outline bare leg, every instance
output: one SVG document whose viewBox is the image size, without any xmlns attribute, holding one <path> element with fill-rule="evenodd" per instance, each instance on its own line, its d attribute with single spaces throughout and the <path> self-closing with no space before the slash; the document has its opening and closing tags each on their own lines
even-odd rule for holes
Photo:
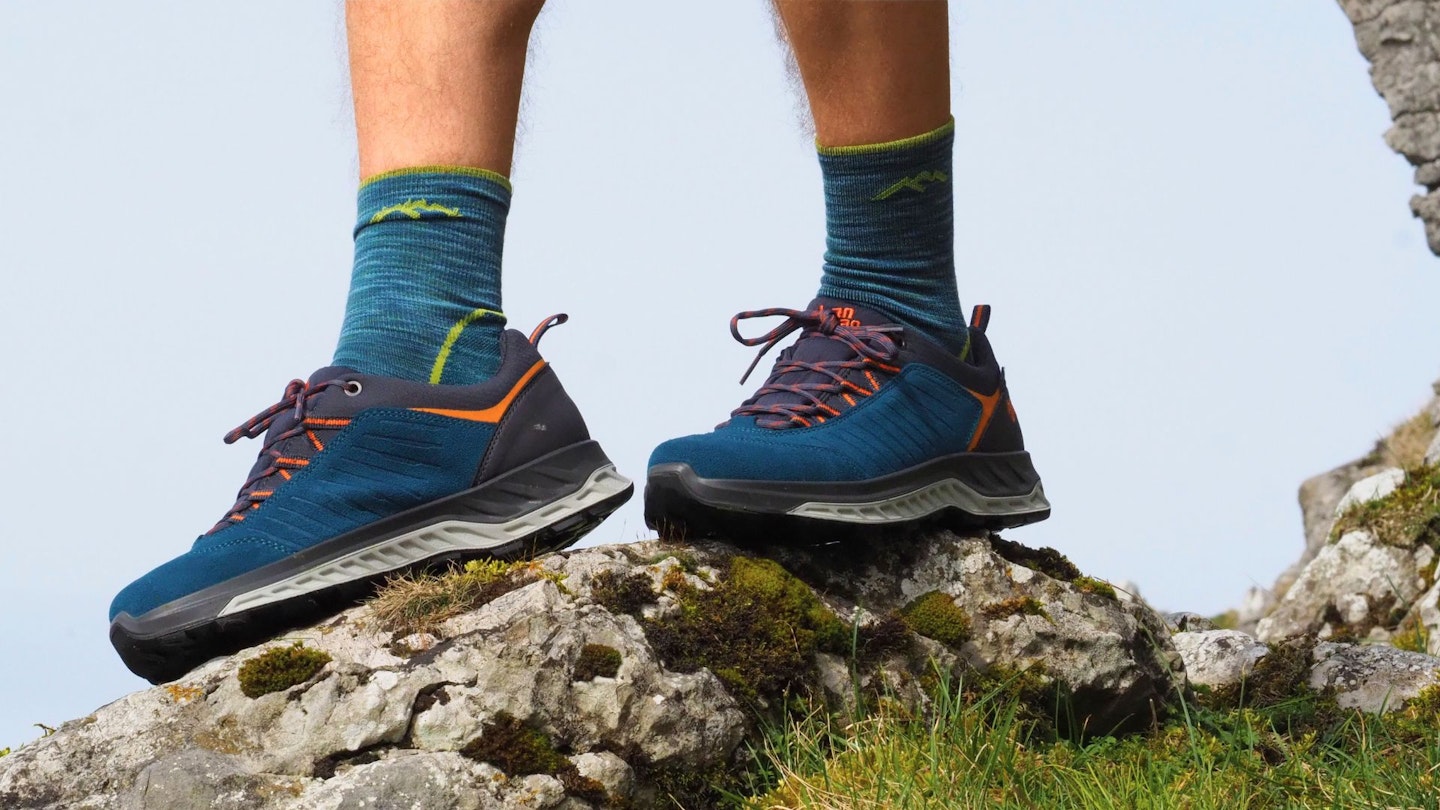
<svg viewBox="0 0 1440 810">
<path fill-rule="evenodd" d="M 948 8 L 944 0 L 774 0 L 784 32 L 794 52 L 814 120 L 818 143 L 826 147 L 881 143 L 928 132 L 946 123 L 950 116 Z"/>
<path fill-rule="evenodd" d="M 362 178 L 405 167 L 445 165 L 481 168 L 509 175 L 529 34 L 544 0 L 425 0 L 421 2 L 392 2 L 385 0 L 348 0 L 346 10 L 351 73 Z"/>
</svg>

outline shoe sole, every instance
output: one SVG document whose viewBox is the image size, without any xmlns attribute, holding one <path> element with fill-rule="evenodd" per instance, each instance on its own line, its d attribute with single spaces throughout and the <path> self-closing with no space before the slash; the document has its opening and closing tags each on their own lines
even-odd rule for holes
<svg viewBox="0 0 1440 810">
<path fill-rule="evenodd" d="M 892 475 L 856 482 L 799 482 L 701 478 L 686 463 L 659 464 L 649 468 L 645 493 L 645 521 L 665 537 L 721 536 L 741 540 L 763 534 L 771 543 L 777 531 L 804 541 L 867 537 L 909 531 L 932 524 L 961 529 L 1003 529 L 1037 522 L 1049 517 L 1051 508 L 1028 452 L 994 454 L 967 453 L 938 458 Z"/>
<path fill-rule="evenodd" d="M 136 618 L 122 612 L 111 622 L 110 639 L 130 671 L 156 684 L 175 679 L 214 656 L 232 653 L 291 628 L 310 623 L 367 597 L 381 578 L 441 564 L 479 558 L 508 560 L 523 559 L 571 546 L 633 495 L 633 482 L 618 473 L 597 443 L 590 440 L 559 450 L 469 490 L 428 503 L 324 541 L 288 557 L 155 608 Z"/>
</svg>

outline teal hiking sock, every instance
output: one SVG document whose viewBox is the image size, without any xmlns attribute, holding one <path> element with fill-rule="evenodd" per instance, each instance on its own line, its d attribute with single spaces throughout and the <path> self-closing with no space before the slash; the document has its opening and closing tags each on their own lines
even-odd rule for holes
<svg viewBox="0 0 1440 810">
<path fill-rule="evenodd" d="M 511 189 L 504 176 L 481 169 L 438 166 L 403 169 L 378 175 L 363 182 L 359 191 L 353 272 L 344 321 L 333 363 L 368 374 L 441 384 L 470 384 L 489 378 L 499 366 L 500 337 L 506 322 L 501 310 L 501 260 Z"/>
<path fill-rule="evenodd" d="M 964 351 L 968 335 L 958 296 L 954 260 L 953 198 L 951 181 L 954 119 L 940 128 L 912 138 L 873 145 L 818 148 L 824 184 L 827 231 L 827 246 L 819 295 L 879 309 L 957 353 Z"/>
</svg>

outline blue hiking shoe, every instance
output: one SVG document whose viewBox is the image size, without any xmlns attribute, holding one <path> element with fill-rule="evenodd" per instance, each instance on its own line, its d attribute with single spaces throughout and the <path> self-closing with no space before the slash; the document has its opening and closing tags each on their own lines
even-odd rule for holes
<svg viewBox="0 0 1440 810">
<path fill-rule="evenodd" d="M 730 323 L 733 336 L 747 346 L 764 345 L 756 359 L 797 329 L 800 340 L 781 352 L 766 383 L 713 431 L 661 443 L 650 458 L 645 496 L 645 522 L 667 536 L 798 537 L 804 540 L 862 536 L 939 521 L 957 527 L 1004 528 L 1048 518 L 1051 509 L 1027 451 L 1004 378 L 985 336 L 990 307 L 976 307 L 969 330 L 969 345 L 959 358 L 879 312 L 820 297 L 805 311 L 773 309 L 739 313 Z M 785 316 L 783 324 L 756 339 L 740 336 L 740 319 Z"/>
<path fill-rule="evenodd" d="M 365 375 L 340 367 L 321 368 L 306 381 L 292 380 L 280 401 L 226 436 L 226 442 L 265 435 L 262 450 L 232 509 L 186 553 L 158 567 L 121 591 L 110 609 L 111 641 L 130 670 L 156 683 L 177 678 L 209 658 L 234 651 L 336 610 L 365 595 L 377 577 L 434 563 L 478 557 L 520 558 L 569 546 L 627 500 L 634 490 L 590 437 L 581 415 L 535 347 L 546 328 L 566 320 L 563 314 L 543 322 L 530 339 L 512 330 L 503 335 L 501 367 L 491 379 L 470 386 L 441 386 Z"/>
</svg>

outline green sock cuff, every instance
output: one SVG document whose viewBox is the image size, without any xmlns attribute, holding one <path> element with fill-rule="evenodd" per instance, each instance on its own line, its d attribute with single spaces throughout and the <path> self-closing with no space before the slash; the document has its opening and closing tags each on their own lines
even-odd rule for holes
<svg viewBox="0 0 1440 810">
<path fill-rule="evenodd" d="M 816 148 L 820 155 L 833 156 L 875 154 L 903 150 L 928 144 L 952 134 L 955 128 L 955 120 L 952 115 L 944 125 L 925 133 L 901 139 L 881 143 L 844 146 L 823 146 L 816 140 Z"/>
<path fill-rule="evenodd" d="M 445 165 L 428 165 L 396 169 L 378 174 L 362 179 L 360 189 L 381 180 L 401 176 L 426 174 L 451 175 L 460 175 L 485 179 L 499 184 L 504 187 L 507 192 L 513 192 L 510 182 L 504 175 L 483 168 Z"/>
</svg>

